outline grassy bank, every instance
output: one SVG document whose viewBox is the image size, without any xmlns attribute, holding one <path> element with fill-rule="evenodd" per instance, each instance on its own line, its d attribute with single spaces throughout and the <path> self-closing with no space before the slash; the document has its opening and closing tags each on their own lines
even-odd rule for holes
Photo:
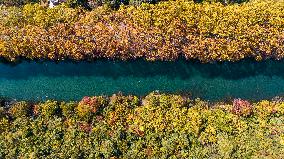
<svg viewBox="0 0 284 159">
<path fill-rule="evenodd" d="M 175 95 L 161 95 L 152 93 L 142 99 L 132 96 L 113 95 L 112 97 L 85 97 L 79 102 L 62 102 L 50 101 L 39 103 L 18 102 L 0 107 L 0 158 L 117 158 L 284 158 L 284 131 L 283 127 L 284 119 L 284 104 L 282 100 L 272 101 L 263 101 L 252 103 L 240 99 L 236 99 L 230 103 L 208 103 L 197 99 L 193 100 Z"/>
</svg>

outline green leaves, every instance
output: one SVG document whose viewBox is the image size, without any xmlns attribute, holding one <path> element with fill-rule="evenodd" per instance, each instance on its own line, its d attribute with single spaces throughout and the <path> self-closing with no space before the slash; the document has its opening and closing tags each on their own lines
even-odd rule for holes
<svg viewBox="0 0 284 159">
<path fill-rule="evenodd" d="M 233 104 L 218 103 L 210 104 L 199 99 L 194 100 L 176 95 L 171 95 L 152 93 L 142 99 L 132 96 L 114 95 L 110 97 L 85 97 L 79 102 L 64 102 L 48 101 L 33 105 L 25 102 L 17 102 L 9 109 L 1 109 L 0 126 L 0 158 L 75 158 L 79 156 L 83 158 L 198 158 L 208 158 L 212 157 L 221 158 L 260 158 L 265 157 L 272 158 L 283 157 L 284 130 L 283 126 L 284 120 L 284 105 L 282 101 L 261 101 L 257 103 L 250 103 L 250 116 L 235 112 L 236 107 L 241 109 L 248 103 L 244 100 L 236 99 Z M 87 121 L 77 115 L 79 105 L 87 106 L 93 115 Z M 30 113 L 25 112 L 30 108 Z"/>
</svg>

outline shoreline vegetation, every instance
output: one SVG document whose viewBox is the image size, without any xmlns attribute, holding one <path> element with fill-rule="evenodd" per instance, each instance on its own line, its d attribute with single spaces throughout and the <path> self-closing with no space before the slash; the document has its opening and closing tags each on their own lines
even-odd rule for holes
<svg viewBox="0 0 284 159">
<path fill-rule="evenodd" d="M 132 158 L 206 158 L 210 157 L 219 158 L 264 158 L 282 158 L 284 153 L 284 131 L 283 127 L 284 121 L 284 101 L 280 98 L 270 101 L 265 100 L 253 103 L 240 99 L 235 99 L 228 103 L 210 103 L 197 99 L 193 100 L 182 96 L 152 93 L 141 99 L 135 96 L 114 95 L 110 97 L 97 96 L 93 97 L 84 97 L 80 102 L 67 102 L 47 101 L 39 103 L 15 102 L 6 107 L 2 105 L 0 109 L 0 156 L 4 158 L 78 158 Z"/>
<path fill-rule="evenodd" d="M 248 2 L 236 0 L 241 3 L 223 3 L 232 1 L 220 0 L 199 3 L 183 0 L 158 2 L 154 0 L 146 1 L 154 4 L 140 3 L 145 0 L 130 1 L 126 0 L 127 3 L 136 3 L 140 5 L 122 5 L 110 0 L 92 0 L 96 2 L 109 4 L 86 9 L 76 0 L 67 0 L 67 2 L 53 8 L 37 3 L 29 4 L 30 0 L 0 0 L 0 18 L 0 61 L 15 65 L 23 60 L 36 62 L 49 61 L 93 61 L 98 59 L 123 61 L 140 60 L 140 65 L 145 66 L 145 61 L 176 61 L 181 59 L 195 62 L 206 66 L 200 72 L 213 77 L 223 76 L 231 79 L 260 74 L 271 77 L 275 75 L 282 76 L 282 65 L 276 65 L 275 60 L 284 59 L 284 0 L 252 0 Z M 185 158 L 284 158 L 284 100 L 279 96 L 271 100 L 251 101 L 243 99 L 228 99 L 221 102 L 208 102 L 186 96 L 154 92 L 142 97 L 130 95 L 115 94 L 111 96 L 87 96 L 79 101 L 18 101 L 10 99 L 0 99 L 0 158 L 45 158 L 99 158 L 103 159 L 136 158 Z M 14 71 L 20 77 L 27 77 L 26 71 Z M 128 75 L 130 71 L 121 72 L 122 66 L 118 75 Z M 161 68 L 157 65 L 148 70 L 157 69 L 161 74 Z M 131 72 L 138 72 L 142 67 L 138 67 Z M 275 94 L 274 87 L 267 85 Z M 258 63 L 249 63 L 252 58 Z M 217 65 L 223 61 L 226 65 Z M 67 72 L 66 67 L 62 67 L 63 71 Z M 264 82 L 269 85 L 270 79 Z M 55 75 L 63 75 L 54 71 Z M 15 87 L 18 92 L 25 93 Z M 181 67 L 187 68 L 182 62 Z M 243 67 L 237 67 L 238 62 Z M 215 71 L 208 72 L 208 68 Z M 164 67 L 171 65 L 165 63 Z M 2 79 L 10 73 L 6 73 Z M 204 63 L 215 63 L 214 65 Z M 108 87 L 115 85 L 111 83 Z"/>
<path fill-rule="evenodd" d="M 159 60 L 168 61 L 173 61 L 181 57 L 190 60 L 199 60 L 203 62 L 224 61 L 238 61 L 245 58 L 252 58 L 258 61 L 265 59 L 282 59 L 284 55 L 284 3 L 280 1 L 267 0 L 263 1 L 254 0 L 239 4 L 234 4 L 224 5 L 220 3 L 195 3 L 191 1 L 166 1 L 155 4 L 148 4 L 144 3 L 139 6 L 122 6 L 116 10 L 111 9 L 107 7 L 98 7 L 88 11 L 79 7 L 71 8 L 61 5 L 54 8 L 47 8 L 37 4 L 28 4 L 21 7 L 12 7 L 0 6 L 0 57 L 7 59 L 9 61 L 15 61 L 20 58 L 33 59 L 45 59 L 59 61 L 66 59 L 70 59 L 78 61 L 83 60 L 95 60 L 100 58 L 126 60 L 142 58 L 151 61 Z"/>
</svg>

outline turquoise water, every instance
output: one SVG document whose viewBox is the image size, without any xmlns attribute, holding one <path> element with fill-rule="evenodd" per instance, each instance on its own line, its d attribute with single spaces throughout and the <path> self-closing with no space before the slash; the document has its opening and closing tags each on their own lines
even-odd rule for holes
<svg viewBox="0 0 284 159">
<path fill-rule="evenodd" d="M 185 94 L 211 101 L 222 100 L 229 98 L 244 98 L 254 100 L 265 99 L 269 99 L 276 96 L 280 96 L 284 95 L 284 61 L 274 61 L 254 62 L 249 60 L 233 63 L 228 63 L 202 64 L 198 62 L 190 62 L 182 60 L 174 62 L 147 62 L 142 60 L 130 61 L 126 62 L 120 61 L 115 61 L 100 60 L 91 63 L 87 62 L 74 63 L 72 62 L 62 62 L 58 63 L 50 62 L 29 62 L 25 61 L 15 65 L 0 63 L 0 96 L 21 100 L 44 100 L 48 99 L 67 100 L 80 100 L 83 96 L 102 95 L 110 95 L 120 91 L 124 94 L 132 94 L 140 96 L 144 96 L 153 91 L 158 90 L 161 92 Z"/>
</svg>

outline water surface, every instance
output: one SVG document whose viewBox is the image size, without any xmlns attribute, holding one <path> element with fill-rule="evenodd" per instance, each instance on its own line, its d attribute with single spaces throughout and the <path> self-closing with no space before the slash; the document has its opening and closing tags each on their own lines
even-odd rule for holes
<svg viewBox="0 0 284 159">
<path fill-rule="evenodd" d="M 254 62 L 249 60 L 232 63 L 228 62 L 223 63 L 203 64 L 196 62 L 181 60 L 174 62 L 148 62 L 143 60 L 129 61 L 127 62 L 119 61 L 98 60 L 95 62 L 81 62 L 77 63 L 69 62 L 62 62 L 58 63 L 52 62 L 29 62 L 25 61 L 15 65 L 0 63 L 0 96 L 12 98 L 20 100 L 44 100 L 48 99 L 67 100 L 80 100 L 83 96 L 102 95 L 111 95 L 120 91 L 124 94 L 132 94 L 140 96 L 144 96 L 153 91 L 158 90 L 161 92 L 171 93 L 190 94 L 194 97 L 199 97 L 203 99 L 212 101 L 221 100 L 228 98 L 244 98 L 253 100 L 268 99 L 276 96 L 280 96 L 284 95 L 284 61 L 274 61 L 270 60 L 261 62 Z"/>
</svg>

